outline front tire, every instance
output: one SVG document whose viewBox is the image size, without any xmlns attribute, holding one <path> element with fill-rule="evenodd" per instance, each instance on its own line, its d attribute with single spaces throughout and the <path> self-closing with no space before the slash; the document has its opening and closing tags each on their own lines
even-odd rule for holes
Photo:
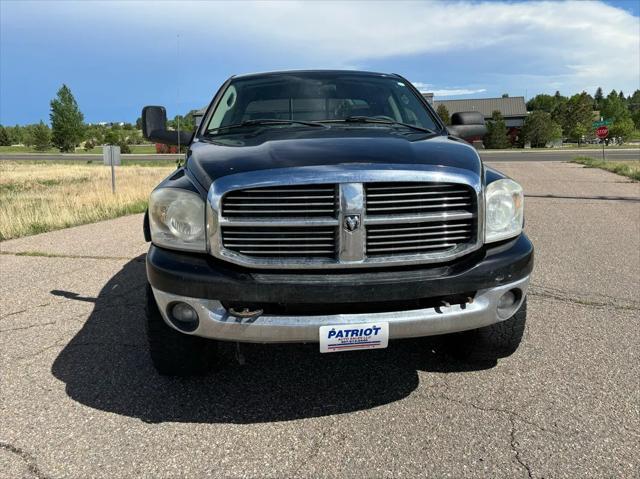
<svg viewBox="0 0 640 479">
<path fill-rule="evenodd" d="M 151 359 L 155 368 L 161 375 L 172 376 L 188 376 L 205 375 L 212 371 L 215 358 L 215 341 L 193 336 L 179 332 L 166 324 L 158 308 L 151 286 L 147 283 L 146 298 L 146 329 Z"/>
<path fill-rule="evenodd" d="M 521 306 L 511 318 L 482 328 L 462 332 L 451 335 L 449 339 L 449 345 L 451 353 L 460 359 L 476 361 L 492 361 L 512 355 L 518 348 L 522 340 L 525 329 L 527 312 L 526 297 Z"/>
</svg>

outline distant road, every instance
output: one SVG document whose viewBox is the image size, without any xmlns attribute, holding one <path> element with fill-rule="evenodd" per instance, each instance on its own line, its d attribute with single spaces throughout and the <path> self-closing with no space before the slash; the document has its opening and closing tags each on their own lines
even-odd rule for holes
<svg viewBox="0 0 640 479">
<path fill-rule="evenodd" d="M 597 159 L 602 159 L 602 149 L 584 149 L 576 149 L 558 150 L 554 149 L 536 150 L 525 149 L 494 151 L 490 150 L 479 150 L 482 160 L 495 162 L 498 161 L 569 161 L 578 156 L 582 156 Z M 605 149 L 605 155 L 606 159 L 615 160 L 640 160 L 640 148 L 627 149 Z"/>
<path fill-rule="evenodd" d="M 582 149 L 558 150 L 554 149 L 536 150 L 525 149 L 507 150 L 480 150 L 480 154 L 483 160 L 495 162 L 500 161 L 568 161 L 578 156 L 584 156 L 598 159 L 602 159 L 602 149 Z M 42 154 L 28 153 L 0 153 L 0 160 L 51 160 L 81 161 L 85 162 L 90 160 L 102 162 L 102 154 L 54 154 L 46 153 Z M 640 148 L 628 149 L 607 149 L 605 153 L 607 159 L 616 160 L 640 160 Z M 184 156 L 179 154 L 122 154 L 122 160 L 137 160 L 141 161 L 162 160 L 174 161 Z"/>
<path fill-rule="evenodd" d="M 90 161 L 103 162 L 103 154 L 79 154 L 45 153 L 0 153 L 0 160 L 9 160 L 13 161 L 28 160 L 41 160 L 54 161 L 58 160 L 73 161 Z M 183 154 L 122 154 L 121 157 L 124 160 L 140 160 L 145 161 L 156 160 L 166 160 L 175 161 L 176 159 L 183 158 Z"/>
</svg>

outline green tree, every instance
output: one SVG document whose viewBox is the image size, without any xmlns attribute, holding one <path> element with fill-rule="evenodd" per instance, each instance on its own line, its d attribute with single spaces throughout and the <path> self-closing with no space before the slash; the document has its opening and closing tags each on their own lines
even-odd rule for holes
<svg viewBox="0 0 640 479">
<path fill-rule="evenodd" d="M 500 111 L 496 110 L 492 113 L 491 120 L 487 122 L 487 135 L 485 136 L 484 143 L 487 148 L 499 149 L 500 148 L 506 148 L 510 146 L 510 141 L 507 135 L 508 131 L 503 117 Z"/>
<path fill-rule="evenodd" d="M 635 125 L 633 121 L 629 116 L 620 120 L 615 120 L 609 129 L 610 131 L 609 137 L 620 137 L 626 141 L 633 133 Z"/>
<path fill-rule="evenodd" d="M 193 131 L 195 128 L 195 119 L 190 111 L 186 116 L 176 115 L 173 120 L 168 120 L 167 124 L 169 128 L 178 129 L 178 126 L 181 131 Z"/>
<path fill-rule="evenodd" d="M 34 126 L 32 134 L 33 136 L 33 145 L 36 151 L 45 151 L 49 149 L 51 145 L 51 140 L 52 136 L 49 128 L 42 120 L 40 123 Z"/>
<path fill-rule="evenodd" d="M 438 115 L 445 125 L 449 125 L 451 124 L 451 120 L 450 115 L 448 110 L 444 104 L 439 104 L 437 108 L 437 113 Z"/>
<path fill-rule="evenodd" d="M 593 107 L 594 99 L 584 91 L 582 93 L 574 95 L 567 101 L 558 107 L 552 114 L 552 118 L 560 125 L 565 136 L 576 141 L 580 142 L 583 136 L 587 134 L 591 127 L 593 120 Z"/>
<path fill-rule="evenodd" d="M 23 144 L 24 138 L 24 128 L 18 125 L 13 126 L 15 127 L 7 127 L 7 132 L 9 136 L 11 144 Z"/>
<path fill-rule="evenodd" d="M 120 136 L 116 130 L 111 129 L 105 133 L 104 138 L 104 143 L 107 145 L 118 145 L 120 142 Z"/>
<path fill-rule="evenodd" d="M 601 104 L 604 98 L 603 91 L 601 87 L 598 87 L 594 95 L 594 110 L 599 110 L 601 106 Z"/>
<path fill-rule="evenodd" d="M 68 152 L 73 151 L 76 146 L 79 145 L 83 138 L 83 122 L 84 118 L 71 91 L 65 84 L 58 90 L 57 95 L 51 102 L 51 110 L 50 117 L 52 128 L 52 144 L 62 152 Z"/>
<path fill-rule="evenodd" d="M 564 104 L 568 99 L 560 94 L 558 91 L 555 95 L 541 94 L 537 95 L 529 100 L 527 103 L 527 111 L 544 111 L 548 113 L 552 113 Z"/>
<path fill-rule="evenodd" d="M 544 147 L 550 142 L 561 138 L 562 134 L 562 130 L 559 124 L 554 121 L 549 113 L 542 111 L 534 111 L 526 117 L 522 131 L 522 138 L 525 143 L 529 142 L 533 148 Z"/>
<path fill-rule="evenodd" d="M 0 125 L 0 146 L 10 146 L 11 144 L 10 136 L 4 126 Z"/>
<path fill-rule="evenodd" d="M 34 146 L 34 133 L 35 125 L 25 125 L 23 128 L 23 143 L 24 145 L 29 147 Z"/>
<path fill-rule="evenodd" d="M 640 90 L 635 90 L 635 91 L 630 97 L 628 100 L 627 105 L 629 110 L 632 114 L 635 112 L 640 111 Z"/>
<path fill-rule="evenodd" d="M 630 119 L 631 115 L 625 101 L 622 100 L 615 90 L 611 92 L 602 103 L 600 114 L 606 119 L 611 119 L 615 122 L 619 122 L 626 119 Z"/>
<path fill-rule="evenodd" d="M 120 146 L 121 153 L 131 153 L 130 142 L 127 141 L 126 134 L 125 130 L 115 130 L 112 128 L 105 134 L 104 138 L 105 144 L 110 145 L 115 145 Z"/>
</svg>

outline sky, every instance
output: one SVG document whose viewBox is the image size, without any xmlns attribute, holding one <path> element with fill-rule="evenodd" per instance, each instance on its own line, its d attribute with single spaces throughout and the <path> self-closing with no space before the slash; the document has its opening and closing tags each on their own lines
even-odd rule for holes
<svg viewBox="0 0 640 479">
<path fill-rule="evenodd" d="M 144 104 L 166 105 L 170 117 L 207 105 L 221 84 L 231 75 L 261 71 L 297 69 L 352 69 L 399 73 L 423 91 L 432 91 L 440 99 L 510 96 L 530 97 L 542 93 L 570 95 L 584 90 L 592 94 L 599 85 L 607 92 L 614 88 L 629 94 L 640 87 L 640 0 L 541 2 L 517 1 L 376 1 L 258 2 L 84 1 L 36 1 L 0 0 L 0 124 L 9 125 L 49 121 L 49 102 L 63 83 L 71 88 L 87 122 L 136 121 Z"/>
</svg>

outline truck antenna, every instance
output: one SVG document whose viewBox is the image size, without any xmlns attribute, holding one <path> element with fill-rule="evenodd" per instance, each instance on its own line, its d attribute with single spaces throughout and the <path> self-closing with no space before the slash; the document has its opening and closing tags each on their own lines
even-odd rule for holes
<svg viewBox="0 0 640 479">
<path fill-rule="evenodd" d="M 178 143 L 178 149 L 177 153 L 180 154 L 181 147 L 180 140 L 180 114 L 178 113 L 176 117 L 177 121 Z M 177 91 L 177 98 L 176 100 L 178 112 L 180 111 L 180 98 L 179 77 L 176 85 Z M 178 32 L 177 37 L 177 59 L 179 65 L 180 51 L 180 35 Z"/>
</svg>

